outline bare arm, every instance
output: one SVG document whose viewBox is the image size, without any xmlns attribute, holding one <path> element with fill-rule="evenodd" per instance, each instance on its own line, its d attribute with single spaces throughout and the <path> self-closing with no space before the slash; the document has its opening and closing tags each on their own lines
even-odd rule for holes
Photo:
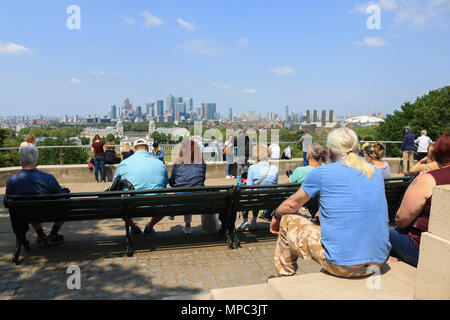
<svg viewBox="0 0 450 320">
<path fill-rule="evenodd" d="M 289 214 L 296 213 L 310 198 L 310 196 L 304 192 L 304 191 L 301 187 L 296 193 L 291 196 L 280 205 L 276 210 L 277 215 L 281 218 L 285 214 Z M 279 230 L 279 220 L 273 217 L 271 222 L 270 229 L 271 233 L 278 234 Z"/>
<path fill-rule="evenodd" d="M 416 219 L 423 209 L 427 199 L 432 196 L 432 191 L 436 184 L 434 179 L 431 175 L 427 174 L 420 174 L 408 188 L 406 191 L 399 209 L 398 210 L 395 218 L 396 226 L 401 229 L 403 229 L 407 227 Z"/>
</svg>

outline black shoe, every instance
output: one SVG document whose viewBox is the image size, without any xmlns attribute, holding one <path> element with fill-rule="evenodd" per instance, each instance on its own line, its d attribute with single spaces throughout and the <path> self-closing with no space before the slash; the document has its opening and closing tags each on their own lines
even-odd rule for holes
<svg viewBox="0 0 450 320">
<path fill-rule="evenodd" d="M 46 235 L 44 236 L 38 236 L 37 240 L 37 244 L 41 247 L 46 247 L 48 246 L 50 241 L 48 237 Z"/>
<path fill-rule="evenodd" d="M 52 245 L 60 243 L 64 240 L 64 237 L 61 235 L 57 233 L 55 234 L 48 235 L 50 236 L 48 238 L 50 243 Z"/>
<path fill-rule="evenodd" d="M 156 232 L 155 231 L 153 227 L 151 228 L 148 227 L 150 226 L 146 225 L 144 231 L 144 235 L 152 235 Z"/>
<path fill-rule="evenodd" d="M 136 225 L 136 228 L 131 230 L 132 235 L 137 236 L 137 235 L 141 235 L 142 233 L 142 231 L 138 225 Z"/>
</svg>

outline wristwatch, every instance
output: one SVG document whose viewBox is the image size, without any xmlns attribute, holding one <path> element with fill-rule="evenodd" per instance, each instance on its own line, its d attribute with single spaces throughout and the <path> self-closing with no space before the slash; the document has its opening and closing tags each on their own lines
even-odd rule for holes
<svg viewBox="0 0 450 320">
<path fill-rule="evenodd" d="M 271 216 L 275 218 L 275 219 L 279 221 L 280 219 L 281 221 L 281 217 L 278 215 L 277 210 L 276 208 L 271 214 Z"/>
</svg>

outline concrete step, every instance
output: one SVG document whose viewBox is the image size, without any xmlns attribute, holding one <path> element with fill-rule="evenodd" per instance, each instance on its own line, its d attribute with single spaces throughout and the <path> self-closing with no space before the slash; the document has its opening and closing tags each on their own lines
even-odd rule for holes
<svg viewBox="0 0 450 320">
<path fill-rule="evenodd" d="M 203 292 L 196 294 L 186 295 L 172 296 L 164 297 L 160 300 L 211 300 L 210 293 L 208 292 Z"/>
<path fill-rule="evenodd" d="M 268 300 L 272 298 L 269 292 L 269 288 L 266 283 L 262 284 L 234 287 L 218 289 L 214 289 L 210 291 L 211 300 Z"/>
<path fill-rule="evenodd" d="M 347 279 L 335 277 L 324 273 L 315 273 L 289 277 L 273 278 L 268 281 L 269 292 L 271 295 L 269 299 L 292 300 L 400 300 L 412 300 L 414 296 L 416 269 L 402 262 L 397 262 L 389 264 L 387 272 L 382 272 L 378 279 L 372 276 L 360 279 Z"/>
</svg>

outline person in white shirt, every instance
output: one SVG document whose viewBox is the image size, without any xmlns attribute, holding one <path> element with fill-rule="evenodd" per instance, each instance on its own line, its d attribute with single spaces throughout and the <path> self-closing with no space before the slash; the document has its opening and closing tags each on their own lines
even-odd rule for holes
<svg viewBox="0 0 450 320">
<path fill-rule="evenodd" d="M 418 155 L 418 159 L 419 161 L 426 157 L 427 155 L 428 147 L 431 142 L 432 144 L 432 140 L 427 136 L 427 132 L 426 130 L 422 130 L 421 132 L 421 136 L 417 138 L 414 142 L 414 143 L 418 145 L 417 151 Z"/>
<path fill-rule="evenodd" d="M 291 153 L 292 149 L 290 145 L 288 145 L 284 150 L 282 157 L 282 159 L 291 159 Z"/>
<path fill-rule="evenodd" d="M 275 143 L 271 143 L 269 147 L 269 149 L 271 153 L 270 159 L 273 160 L 279 160 L 280 158 L 280 147 L 279 145 Z"/>
</svg>

